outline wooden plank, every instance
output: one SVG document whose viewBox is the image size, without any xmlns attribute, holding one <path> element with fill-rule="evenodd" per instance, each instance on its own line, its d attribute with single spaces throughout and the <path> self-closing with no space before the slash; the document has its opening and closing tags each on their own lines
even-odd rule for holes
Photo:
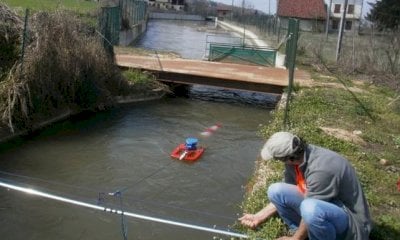
<svg viewBox="0 0 400 240">
<path fill-rule="evenodd" d="M 253 91 L 276 93 L 280 94 L 288 83 L 288 71 L 284 69 L 268 67 L 244 65 L 229 63 L 212 62 L 206 61 L 175 58 L 159 58 L 155 56 L 117 55 L 116 60 L 118 66 L 128 68 L 135 68 L 154 72 L 161 80 L 179 83 L 192 84 L 199 84 Z M 303 71 L 296 71 L 295 75 L 295 79 L 299 81 L 309 79 L 309 75 Z"/>
</svg>

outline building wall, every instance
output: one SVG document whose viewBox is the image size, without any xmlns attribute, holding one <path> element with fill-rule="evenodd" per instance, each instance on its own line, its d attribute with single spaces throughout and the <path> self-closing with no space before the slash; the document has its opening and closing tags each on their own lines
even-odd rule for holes
<svg viewBox="0 0 400 240">
<path fill-rule="evenodd" d="M 300 19 L 299 26 L 299 30 L 302 31 L 324 32 L 325 26 L 324 21 L 320 20 L 316 20 Z M 280 22 L 281 26 L 283 29 L 287 29 L 288 27 L 289 18 L 280 17 Z"/>
<path fill-rule="evenodd" d="M 362 1 L 360 0 L 348 0 L 348 6 L 350 6 L 350 5 L 354 6 L 354 9 L 353 14 L 349 13 L 349 7 L 348 7 L 348 11 L 346 15 L 346 18 L 351 19 L 361 19 L 362 9 Z M 331 16 L 331 17 L 340 18 L 342 13 L 343 13 L 344 7 L 344 0 L 332 0 L 332 5 L 330 10 Z M 339 12 L 335 12 L 335 9 L 336 5 L 340 5 L 340 10 Z"/>
<path fill-rule="evenodd" d="M 346 16 L 345 28 L 344 31 L 354 31 L 354 30 L 359 28 L 361 17 L 362 19 L 362 7 L 363 1 L 361 0 L 348 0 L 348 6 Z M 332 4 L 330 10 L 330 17 L 329 30 L 331 30 L 335 31 L 339 30 L 340 22 L 340 20 L 342 16 L 344 8 L 344 0 L 332 0 Z M 329 7 L 329 1 L 331 0 L 326 0 L 326 1 Z M 352 7 L 350 6 L 353 6 L 353 11 L 352 13 L 350 12 Z"/>
</svg>

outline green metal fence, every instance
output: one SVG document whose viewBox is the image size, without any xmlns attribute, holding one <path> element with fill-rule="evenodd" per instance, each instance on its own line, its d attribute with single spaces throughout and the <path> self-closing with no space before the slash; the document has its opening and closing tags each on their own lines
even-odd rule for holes
<svg viewBox="0 0 400 240">
<path fill-rule="evenodd" d="M 264 41 L 261 39 L 247 38 L 237 37 L 233 37 L 214 35 L 207 35 L 206 40 L 206 45 L 205 54 L 206 58 L 210 61 L 216 61 L 246 64 L 266 66 L 275 66 L 276 56 L 276 49 L 272 48 L 268 46 L 264 43 L 264 45 L 252 45 L 255 43 L 261 43 Z"/>
<path fill-rule="evenodd" d="M 126 27 L 138 24 L 139 23 L 146 19 L 147 11 L 147 2 L 142 0 L 119 0 L 119 4 L 121 8 L 121 15 L 123 23 L 122 27 Z"/>
<path fill-rule="evenodd" d="M 278 28 L 277 22 L 277 18 L 275 16 L 269 15 L 244 15 L 240 12 L 234 12 L 231 19 L 227 18 L 231 21 L 236 22 L 236 24 L 241 25 L 252 26 L 256 28 L 260 33 L 264 34 L 268 33 L 269 34 L 275 34 Z"/>
<path fill-rule="evenodd" d="M 275 66 L 276 50 L 253 46 L 234 45 L 230 44 L 216 43 L 210 43 L 209 53 L 208 60 L 211 61 L 224 61 L 237 63 L 252 64 L 266 66 Z"/>
<path fill-rule="evenodd" d="M 104 47 L 111 53 L 113 52 L 113 45 L 118 45 L 119 41 L 119 35 L 121 27 L 121 21 L 120 8 L 119 6 L 115 6 L 113 7 L 102 7 L 99 19 L 99 26 L 101 34 L 102 34 Z"/>
<path fill-rule="evenodd" d="M 147 6 L 147 2 L 140 0 L 120 0 L 117 6 L 102 7 L 99 18 L 99 28 L 102 35 L 105 47 L 112 53 L 112 45 L 119 45 L 119 35 L 121 30 L 127 30 L 144 21 L 147 19 L 148 10 Z"/>
</svg>

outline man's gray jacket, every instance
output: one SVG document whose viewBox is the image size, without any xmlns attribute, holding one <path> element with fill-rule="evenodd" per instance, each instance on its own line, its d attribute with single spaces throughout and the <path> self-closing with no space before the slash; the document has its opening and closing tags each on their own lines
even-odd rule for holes
<svg viewBox="0 0 400 240">
<path fill-rule="evenodd" d="M 364 240 L 369 239 L 369 234 L 371 230 L 371 223 L 368 205 L 355 171 L 349 162 L 345 158 L 333 151 L 313 145 L 309 144 L 305 150 L 304 161 L 299 167 L 306 181 L 307 191 L 305 197 L 322 200 L 333 203 L 343 208 L 349 214 L 349 227 L 346 233 L 345 239 L 358 240 Z M 286 165 L 285 174 L 285 182 L 293 184 L 296 184 L 296 175 L 293 166 Z"/>
</svg>

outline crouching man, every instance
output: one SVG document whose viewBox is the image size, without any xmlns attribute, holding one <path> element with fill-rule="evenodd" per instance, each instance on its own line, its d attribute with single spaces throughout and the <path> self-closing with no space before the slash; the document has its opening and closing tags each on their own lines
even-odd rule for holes
<svg viewBox="0 0 400 240">
<path fill-rule="evenodd" d="M 284 182 L 271 184 L 268 189 L 268 197 L 271 203 L 255 214 L 244 214 L 239 220 L 244 226 L 255 228 L 272 216 L 278 213 L 294 236 L 278 238 L 282 240 L 287 239 L 295 239 L 326 240 L 344 239 L 353 240 L 368 240 L 371 227 L 371 221 L 367 202 L 354 169 L 347 160 L 338 154 L 327 149 L 310 144 L 289 132 L 277 132 L 268 139 L 261 152 L 261 157 L 265 160 L 275 159 L 282 161 L 285 165 Z"/>
</svg>

